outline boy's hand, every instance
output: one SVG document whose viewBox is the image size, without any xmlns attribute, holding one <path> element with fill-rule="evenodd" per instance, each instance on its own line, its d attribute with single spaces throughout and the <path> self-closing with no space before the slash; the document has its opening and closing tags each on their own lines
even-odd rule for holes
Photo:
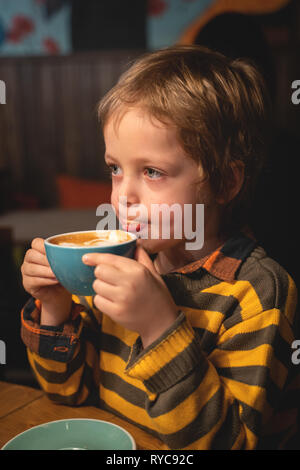
<svg viewBox="0 0 300 470">
<path fill-rule="evenodd" d="M 95 306 L 113 320 L 128 329 L 139 333 L 145 348 L 160 336 L 176 320 L 178 309 L 168 289 L 160 275 L 156 270 L 149 256 L 141 246 L 136 247 L 135 260 L 108 253 L 93 253 L 83 257 L 83 262 L 88 265 L 95 266 L 95 280 L 93 286 L 96 293 L 94 300 Z"/>
<path fill-rule="evenodd" d="M 41 301 L 42 305 L 41 320 L 41 324 L 56 326 L 66 321 L 69 315 L 72 301 L 70 293 L 59 283 L 50 267 L 49 263 L 47 259 L 44 244 L 44 240 L 40 238 L 36 238 L 32 241 L 31 248 L 26 253 L 21 268 L 22 278 L 24 289 L 35 298 Z"/>
</svg>

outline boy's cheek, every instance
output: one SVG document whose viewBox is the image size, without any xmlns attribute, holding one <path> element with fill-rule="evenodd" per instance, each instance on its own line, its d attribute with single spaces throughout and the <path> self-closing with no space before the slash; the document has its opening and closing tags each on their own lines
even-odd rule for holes
<svg viewBox="0 0 300 470">
<path fill-rule="evenodd" d="M 114 195 L 114 193 L 112 189 L 111 198 L 111 204 L 117 215 L 118 217 L 118 208 L 117 199 Z"/>
</svg>

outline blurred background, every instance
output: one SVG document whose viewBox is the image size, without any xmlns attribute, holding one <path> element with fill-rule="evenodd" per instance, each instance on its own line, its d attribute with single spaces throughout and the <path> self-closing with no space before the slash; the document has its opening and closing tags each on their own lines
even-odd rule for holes
<svg viewBox="0 0 300 470">
<path fill-rule="evenodd" d="M 300 104 L 292 102 L 292 83 L 300 78 L 300 2 L 296 0 L 132 0 L 128 2 L 117 0 L 0 0 L 0 338 L 6 345 L 6 364 L 0 364 L 0 379 L 34 386 L 35 382 L 28 367 L 25 349 L 20 339 L 20 310 L 28 298 L 21 284 L 20 267 L 25 251 L 36 236 L 46 237 L 56 233 L 84 229 L 94 229 L 97 222 L 95 208 L 103 202 L 109 202 L 110 184 L 103 162 L 103 140 L 97 121 L 96 110 L 97 102 L 116 82 L 122 73 L 140 53 L 179 43 L 198 43 L 219 51 L 231 57 L 246 57 L 254 61 L 264 75 L 272 100 L 272 129 L 269 156 L 255 193 L 251 221 L 253 231 L 268 253 L 283 265 L 299 285 L 299 271 L 297 205 L 299 199 L 297 173 L 300 144 Z"/>
</svg>

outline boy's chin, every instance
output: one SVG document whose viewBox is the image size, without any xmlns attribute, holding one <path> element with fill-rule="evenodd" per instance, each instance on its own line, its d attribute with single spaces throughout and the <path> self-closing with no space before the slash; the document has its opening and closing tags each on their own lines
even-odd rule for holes
<svg viewBox="0 0 300 470">
<path fill-rule="evenodd" d="M 152 254 L 169 249 L 169 248 L 174 247 L 182 243 L 183 241 L 179 239 L 147 239 L 139 238 L 138 244 L 143 247 L 148 254 Z"/>
</svg>

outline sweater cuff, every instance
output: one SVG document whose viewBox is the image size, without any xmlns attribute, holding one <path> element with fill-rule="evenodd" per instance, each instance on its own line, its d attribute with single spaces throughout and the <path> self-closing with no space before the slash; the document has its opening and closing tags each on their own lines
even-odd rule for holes
<svg viewBox="0 0 300 470">
<path fill-rule="evenodd" d="M 68 362 L 73 358 L 76 347 L 79 341 L 80 332 L 82 328 L 82 324 L 80 312 L 85 310 L 83 306 L 73 301 L 71 306 L 70 319 L 65 323 L 59 326 L 40 325 L 41 305 L 40 301 L 30 298 L 22 310 L 21 315 L 21 337 L 27 348 L 44 358 L 62 362 Z"/>
<path fill-rule="evenodd" d="M 201 367 L 201 362 L 206 368 L 206 361 L 199 342 L 198 337 L 185 316 L 183 312 L 181 312 L 171 327 L 165 331 L 161 337 L 143 350 L 140 336 L 133 346 L 131 352 L 125 371 L 128 376 L 141 380 L 150 393 L 160 393 L 167 390 L 185 377 L 196 367 Z"/>
</svg>

